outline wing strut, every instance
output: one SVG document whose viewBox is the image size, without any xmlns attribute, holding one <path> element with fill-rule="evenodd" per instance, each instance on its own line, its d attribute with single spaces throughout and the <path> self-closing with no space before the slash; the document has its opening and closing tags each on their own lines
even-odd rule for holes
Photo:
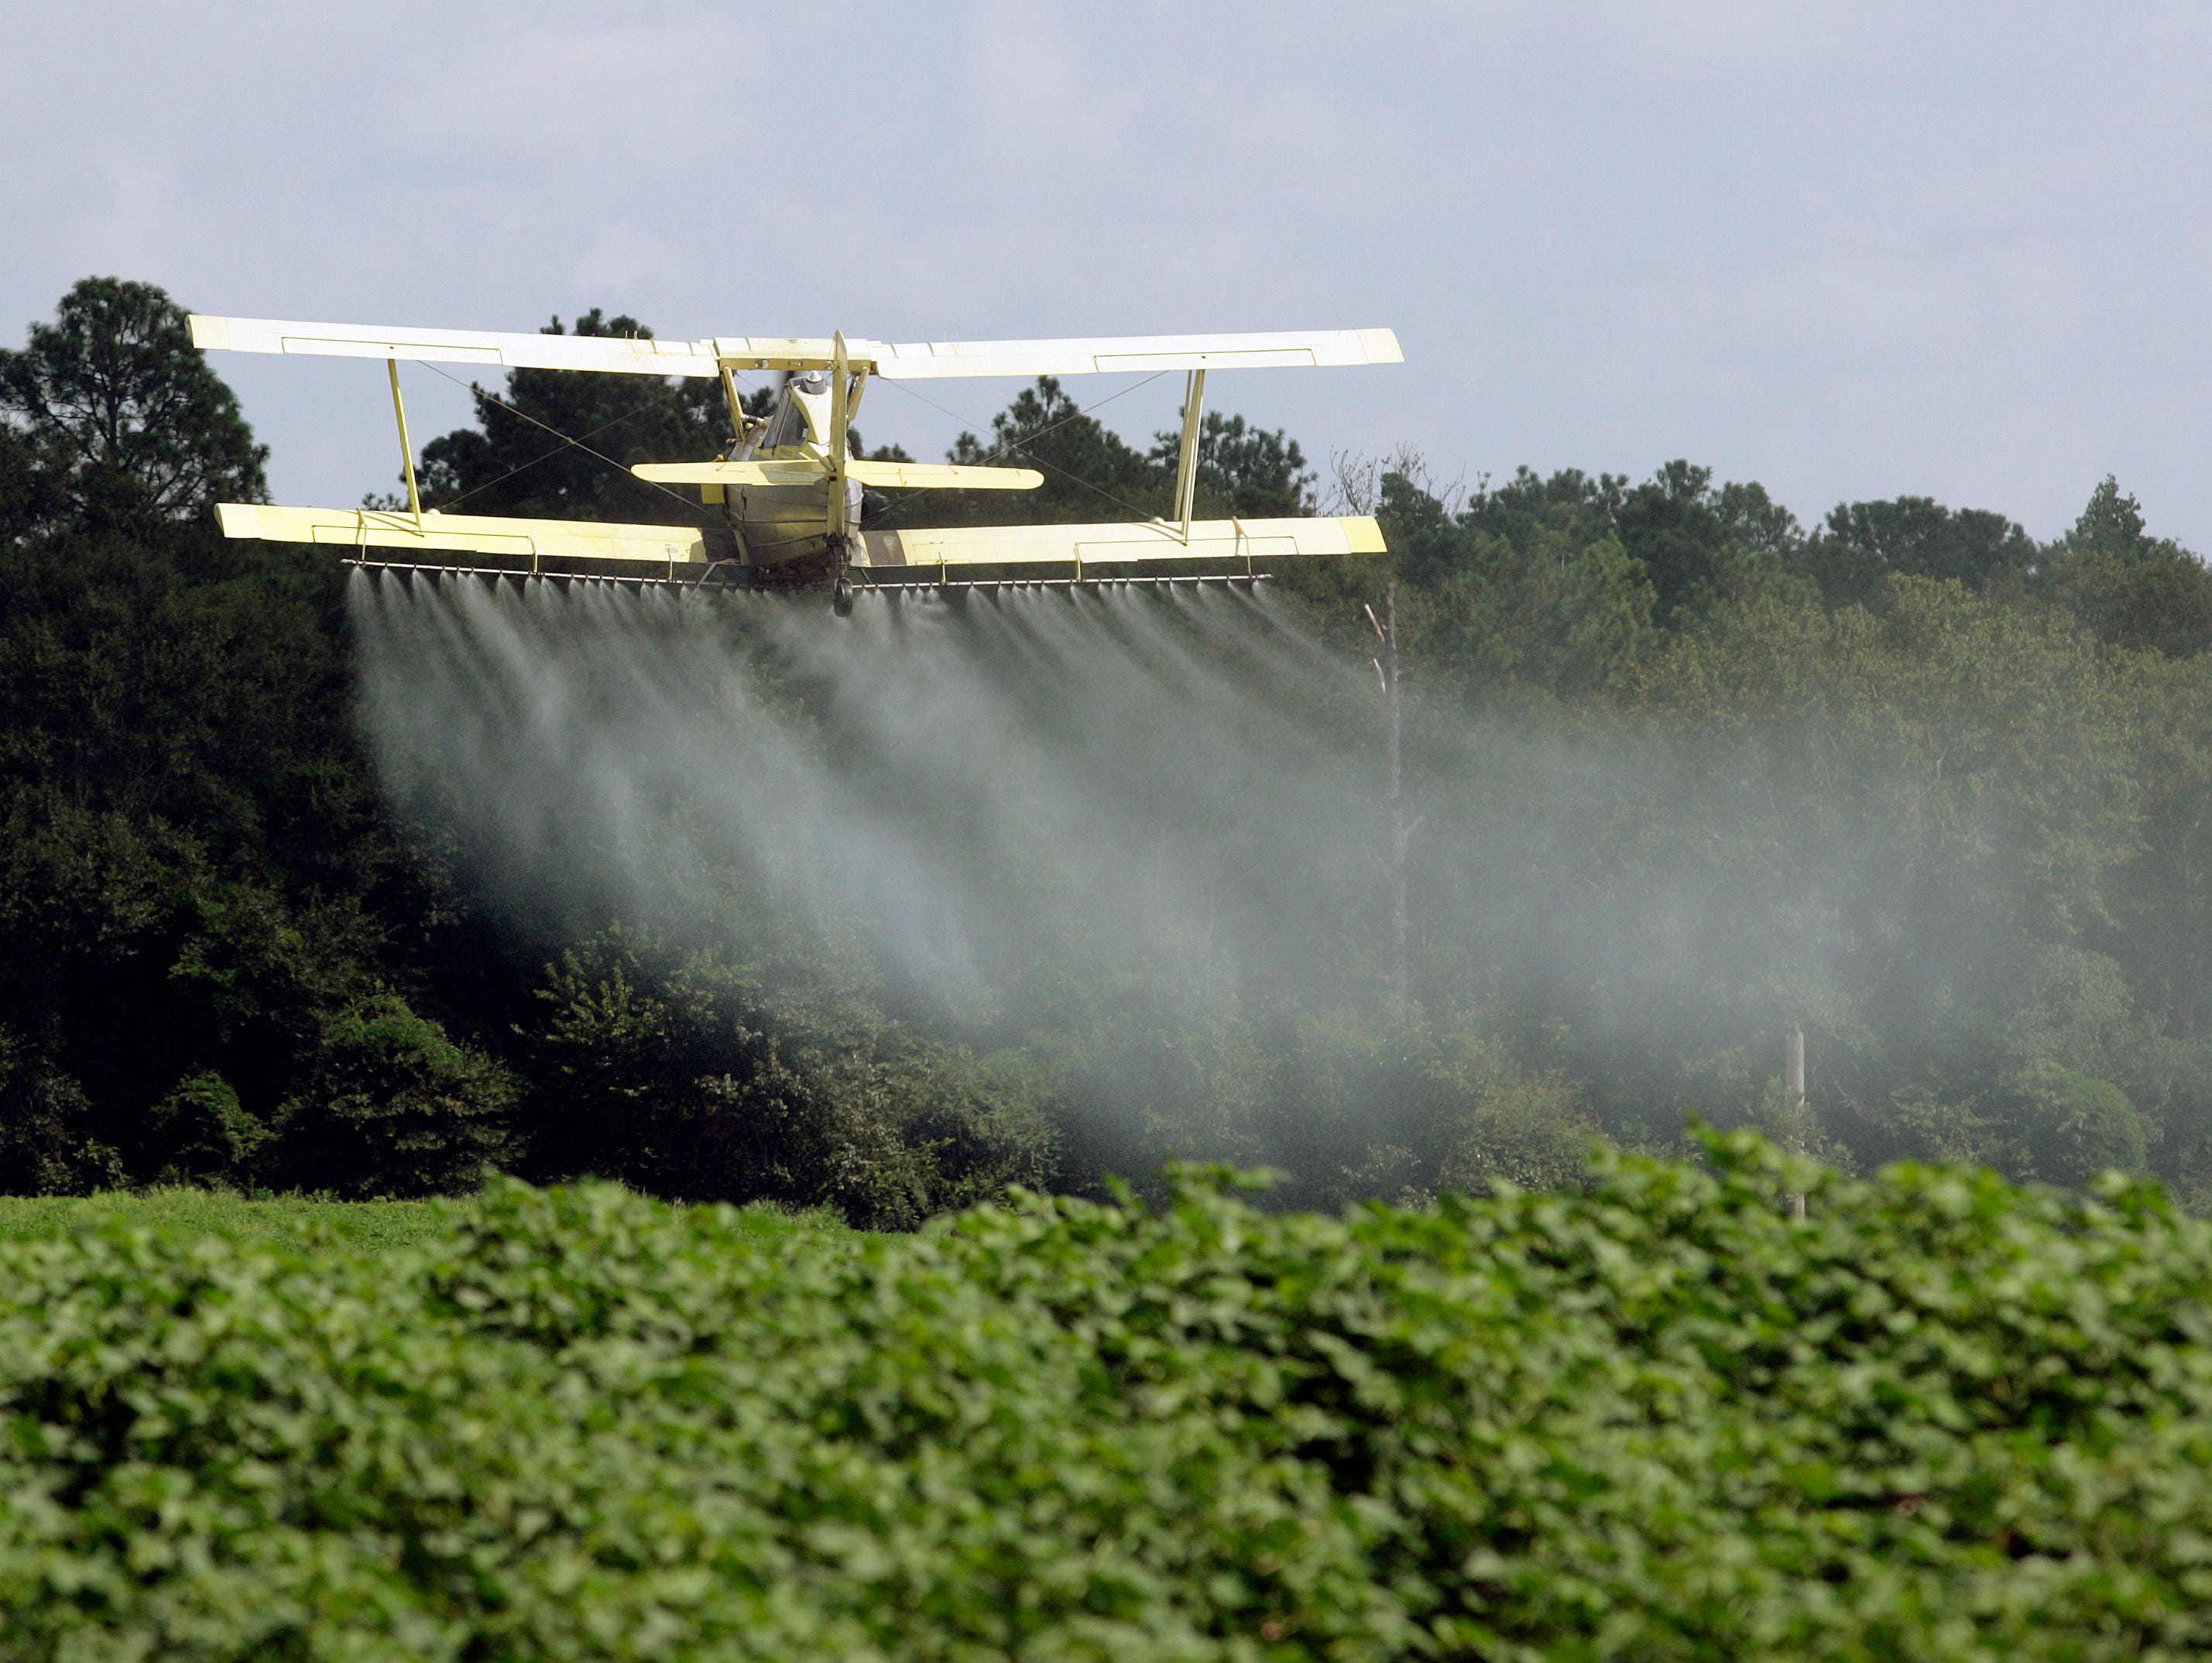
<svg viewBox="0 0 2212 1663">
<path fill-rule="evenodd" d="M 747 426 L 742 401 L 732 371 L 726 363 L 720 367 L 720 375 L 736 440 L 742 445 L 746 434 Z"/>
<path fill-rule="evenodd" d="M 387 361 L 410 506 L 419 533 L 424 527 L 423 514 L 400 386 L 397 356 Z"/>
<path fill-rule="evenodd" d="M 1181 538 L 1187 545 L 1190 539 L 1194 509 L 1195 482 L 1206 373 L 1204 368 L 1194 368 L 1188 373 L 1178 467 L 1175 514 L 1181 525 Z"/>
<path fill-rule="evenodd" d="M 848 527 L 846 489 L 848 443 L 849 363 L 845 339 L 841 331 L 834 336 L 831 382 L 831 409 L 826 459 L 829 468 L 828 525 L 832 546 L 839 551 L 840 564 Z"/>
</svg>

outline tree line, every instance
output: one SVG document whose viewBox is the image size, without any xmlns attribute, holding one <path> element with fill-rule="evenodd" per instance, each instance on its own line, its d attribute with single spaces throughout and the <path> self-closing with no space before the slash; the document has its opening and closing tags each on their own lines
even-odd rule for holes
<svg viewBox="0 0 2212 1663">
<path fill-rule="evenodd" d="M 489 1165 L 542 1180 L 596 1173 L 669 1195 L 835 1205 L 859 1222 L 900 1226 L 1012 1182 L 1078 1189 L 1181 1152 L 1284 1166 L 1294 1201 L 1577 1180 L 1590 1139 L 1674 1148 L 1686 1111 L 1778 1132 L 1843 1166 L 1931 1156 L 2074 1186 L 2106 1166 L 2160 1174 L 2194 1205 L 2212 1203 L 2212 1012 L 2206 1010 L 2206 817 L 2212 783 L 2212 575 L 2108 478 L 2066 535 L 2041 543 L 2002 514 L 1912 498 L 1841 505 L 1808 527 L 1761 489 L 1675 461 L 1643 482 L 1570 470 L 1448 489 L 1411 453 L 1316 472 L 1288 434 L 1207 416 L 1199 511 L 1269 516 L 1338 505 L 1380 515 L 1391 553 L 1286 569 L 1276 580 L 1316 635 L 1349 657 L 1372 650 L 1365 610 L 1395 584 L 1405 667 L 1413 932 L 1407 999 L 1386 989 L 1379 915 L 1338 920 L 1326 997 L 1228 986 L 1198 1018 L 1160 981 L 1084 1005 L 1010 997 L 984 1020 L 916 1009 L 896 997 L 863 945 L 758 911 L 725 941 L 683 940 L 635 918 L 525 927 L 481 889 L 437 825 L 410 819 L 380 792 L 349 715 L 354 674 L 342 575 L 325 554 L 218 538 L 211 504 L 266 499 L 265 452 L 159 288 L 91 278 L 0 366 L 0 1187 L 52 1193 L 167 1179 L 362 1195 L 465 1188 Z M 426 499 L 477 513 L 651 520 L 678 506 L 606 463 L 711 455 L 726 434 L 718 389 L 520 369 L 477 396 L 477 422 L 422 447 Z M 1132 446 L 1044 380 L 950 454 L 1039 467 L 1041 491 L 873 503 L 905 519 L 1115 519 L 1168 505 L 1175 435 Z M 1814 1063 L 1806 1105 L 1779 1089 L 1780 1032 L 1803 1027 Z M 588 314 L 578 332 L 647 333 L 635 319 Z"/>
</svg>

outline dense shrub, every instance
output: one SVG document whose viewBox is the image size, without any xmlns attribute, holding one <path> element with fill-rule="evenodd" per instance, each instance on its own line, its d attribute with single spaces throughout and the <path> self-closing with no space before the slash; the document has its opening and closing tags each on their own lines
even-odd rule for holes
<svg viewBox="0 0 2212 1663">
<path fill-rule="evenodd" d="M 2021 1108 L 2033 1171 L 2046 1181 L 2080 1186 L 2106 1169 L 2139 1174 L 2147 1168 L 2147 1141 L 2142 1119 L 2124 1092 L 2107 1081 L 2087 1077 L 2045 1061 L 2028 1066 L 2012 1086 Z"/>
<path fill-rule="evenodd" d="M 671 1199 L 831 1207 L 860 1227 L 902 1229 L 1019 1183 L 1042 1187 L 1054 1176 L 1058 1140 L 1035 1071 L 907 1035 L 817 965 L 771 977 L 706 948 L 672 955 L 640 931 L 611 929 L 565 951 L 538 988 L 538 1021 L 520 1032 L 528 1095 L 525 1143 L 513 1169 L 538 1183 L 602 1177 Z"/>
<path fill-rule="evenodd" d="M 2212 1235 L 2148 1188 L 2110 1184 L 2095 1200 L 2013 1189 L 1985 1173 L 1905 1167 L 1874 1181 L 1814 1179 L 1809 1219 L 1784 1217 L 1777 1193 L 1808 1181 L 1746 1137 L 1715 1146 L 1717 1170 L 1609 1156 L 1587 1193 L 1446 1200 L 1431 1211 L 1262 1216 L 1215 1184 L 1188 1177 L 1163 1209 L 1028 1199 L 897 1238 L 830 1234 L 717 1208 L 677 1211 L 607 1187 L 502 1191 L 453 1211 L 447 1241 L 377 1256 L 255 1249 L 110 1226 L 70 1241 L 0 1247 L 1 1592 L 14 1656 L 583 1658 L 2180 1657 L 2211 1641 Z"/>
<path fill-rule="evenodd" d="M 300 1097 L 287 1103 L 280 1113 L 283 1174 L 299 1187 L 349 1194 L 411 1197 L 450 1193 L 471 1184 L 507 1150 L 506 1115 L 514 1097 L 513 1080 L 499 1065 L 473 1047 L 453 1041 L 438 1023 L 417 1015 L 398 996 L 386 993 L 359 998 L 326 1019 Z"/>
<path fill-rule="evenodd" d="M 255 1156 L 270 1139 L 269 1127 L 243 1108 L 234 1088 L 221 1073 L 204 1070 L 186 1077 L 155 1106 L 149 1117 L 154 1138 L 169 1157 L 161 1176 L 173 1180 L 217 1182 L 249 1169 Z"/>
</svg>

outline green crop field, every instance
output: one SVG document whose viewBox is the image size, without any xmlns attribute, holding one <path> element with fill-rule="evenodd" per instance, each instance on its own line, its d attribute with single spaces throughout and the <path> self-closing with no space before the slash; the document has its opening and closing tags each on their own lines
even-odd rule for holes
<svg viewBox="0 0 2212 1663">
<path fill-rule="evenodd" d="M 1921 1168 L 1814 1181 L 1805 1221 L 1777 1205 L 1802 1176 L 1749 1138 L 1714 1144 L 1711 1168 L 1609 1156 L 1589 1194 L 1519 1194 L 1334 1216 L 1256 1211 L 1218 1175 L 1190 1174 L 1163 1208 L 1031 1199 L 972 1211 L 911 1236 L 869 1235 L 718 1207 L 672 1208 L 611 1187 L 501 1188 L 441 1208 L 347 1211 L 161 1196 L 14 1209 L 0 1265 L 0 1594 L 10 1659 L 2145 1659 L 2201 1655 L 2212 1639 L 2212 1235 L 2146 1185 L 2085 1198 L 2014 1189 L 1989 1174 Z"/>
<path fill-rule="evenodd" d="M 474 1205 L 468 1201 L 334 1201 L 287 1195 L 247 1198 L 224 1192 L 174 1186 L 77 1198 L 0 1196 L 0 1243 L 67 1239 L 109 1226 L 142 1227 L 166 1237 L 212 1236 L 241 1246 L 323 1247 L 374 1253 L 433 1241 L 459 1229 Z M 763 1204 L 742 1210 L 739 1217 L 765 1226 L 784 1218 L 818 1232 L 842 1229 L 826 1211 L 794 1216 Z"/>
<path fill-rule="evenodd" d="M 428 1202 L 336 1202 L 285 1196 L 251 1199 L 218 1191 L 173 1187 L 71 1198 L 0 1197 L 0 1242 L 64 1239 L 109 1224 L 139 1225 L 168 1235 L 216 1236 L 240 1245 L 304 1245 L 321 1240 L 368 1252 L 409 1246 L 441 1233 L 451 1207 Z"/>
</svg>

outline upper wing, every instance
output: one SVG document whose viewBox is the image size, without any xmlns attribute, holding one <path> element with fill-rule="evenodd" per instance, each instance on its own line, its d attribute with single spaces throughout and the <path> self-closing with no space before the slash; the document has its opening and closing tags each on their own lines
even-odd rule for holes
<svg viewBox="0 0 2212 1663">
<path fill-rule="evenodd" d="M 708 377 L 720 373 L 717 343 L 628 338 L 386 327 L 194 315 L 189 317 L 193 343 L 202 348 L 260 352 L 459 362 L 489 366 Z"/>
<path fill-rule="evenodd" d="M 872 356 L 876 374 L 893 379 L 953 377 L 1060 375 L 1090 373 L 1358 365 L 1401 362 L 1404 357 L 1394 332 L 1386 329 L 1343 331 L 922 343 L 862 343 L 857 351 Z"/>
<path fill-rule="evenodd" d="M 204 349 L 459 362 L 490 366 L 668 375 L 714 376 L 724 366 L 740 370 L 797 370 L 827 367 L 836 361 L 834 340 L 797 337 L 722 337 L 698 342 L 354 325 L 191 314 L 193 343 Z M 1054 375 L 1096 373 L 1395 363 L 1403 354 L 1391 330 L 1364 330 L 1022 341 L 891 343 L 849 341 L 847 361 L 888 379 Z"/>
<path fill-rule="evenodd" d="M 715 376 L 725 363 L 735 370 L 793 370 L 828 367 L 835 361 L 836 343 L 830 338 L 726 337 L 695 342 L 333 324 L 190 314 L 192 343 L 202 349 L 473 363 L 489 366 L 666 375 Z M 847 355 L 856 365 L 866 364 L 868 343 L 861 343 Z"/>
</svg>

